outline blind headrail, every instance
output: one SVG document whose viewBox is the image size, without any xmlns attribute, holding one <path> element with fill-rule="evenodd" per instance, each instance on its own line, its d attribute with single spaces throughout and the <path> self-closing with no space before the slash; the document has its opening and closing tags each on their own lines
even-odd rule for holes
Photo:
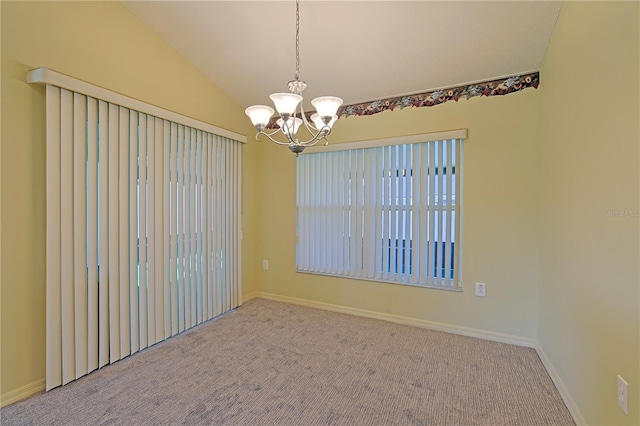
<svg viewBox="0 0 640 426">
<path fill-rule="evenodd" d="M 306 154 L 310 154 L 324 152 L 339 151 L 379 147 L 428 142 L 440 141 L 438 140 L 467 139 L 467 129 L 458 129 L 454 130 L 402 136 L 390 138 L 366 140 L 336 144 L 332 144 L 327 146 L 307 148 L 301 155 Z"/>
<path fill-rule="evenodd" d="M 44 84 L 48 84 L 76 92 L 154 116 L 160 118 L 164 119 L 235 140 L 244 143 L 248 142 L 246 136 L 226 129 L 220 128 L 184 115 L 141 101 L 72 77 L 52 70 L 45 67 L 41 67 L 36 69 L 29 71 L 26 79 L 27 83 Z"/>
</svg>

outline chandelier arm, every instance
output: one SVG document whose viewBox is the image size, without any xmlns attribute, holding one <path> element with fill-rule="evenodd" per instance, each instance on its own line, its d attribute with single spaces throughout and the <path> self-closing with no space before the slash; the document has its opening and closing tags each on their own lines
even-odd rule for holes
<svg viewBox="0 0 640 426">
<path fill-rule="evenodd" d="M 328 144 L 328 140 L 326 140 L 326 136 L 328 136 L 331 132 L 331 127 L 325 124 L 322 128 L 318 129 L 315 125 L 310 123 L 307 119 L 301 102 L 300 107 L 300 114 L 307 130 L 308 130 L 310 134 L 314 135 L 318 132 L 320 138 L 324 139 L 326 143 L 325 146 Z M 324 132 L 324 135 L 321 134 Z"/>
<path fill-rule="evenodd" d="M 327 142 L 326 137 L 331 132 L 329 131 L 328 133 L 324 134 L 321 132 L 314 135 L 313 136 L 313 137 L 306 141 L 297 141 L 293 143 L 307 147 L 308 147 L 316 145 L 319 141 L 323 139 Z"/>
<path fill-rule="evenodd" d="M 309 133 L 313 134 L 316 132 L 318 132 L 322 129 L 318 129 L 312 124 L 308 121 L 301 102 L 300 105 L 300 114 L 304 124 Z"/>
<path fill-rule="evenodd" d="M 266 132 L 263 130 L 259 132 L 259 134 L 263 134 L 270 137 L 278 133 L 280 131 L 279 127 L 272 132 Z"/>
<path fill-rule="evenodd" d="M 291 140 L 290 134 L 291 135 L 295 134 L 295 113 L 293 117 L 291 120 L 291 126 L 288 124 L 290 120 L 283 120 L 283 122 L 280 130 L 284 133 L 287 138 L 287 139 Z"/>
<path fill-rule="evenodd" d="M 308 128 L 309 131 L 313 136 L 308 142 L 316 140 L 324 139 L 327 143 L 328 145 L 328 140 L 325 138 L 330 135 L 331 131 L 330 127 L 325 125 L 324 127 L 319 130 L 312 130 Z M 312 128 L 315 129 L 315 127 Z"/>
<path fill-rule="evenodd" d="M 256 136 L 256 138 L 257 140 L 259 135 L 263 135 L 267 137 L 270 141 L 279 145 L 283 145 L 287 146 L 292 142 L 281 142 L 273 138 L 272 135 L 273 135 L 278 132 L 277 131 L 270 134 L 265 132 L 259 132 Z M 287 139 L 289 139 L 288 136 Z"/>
<path fill-rule="evenodd" d="M 308 132 L 313 135 L 317 132 L 318 132 L 318 129 L 314 128 L 316 127 L 314 126 L 306 120 L 303 119 L 303 122 Z"/>
</svg>

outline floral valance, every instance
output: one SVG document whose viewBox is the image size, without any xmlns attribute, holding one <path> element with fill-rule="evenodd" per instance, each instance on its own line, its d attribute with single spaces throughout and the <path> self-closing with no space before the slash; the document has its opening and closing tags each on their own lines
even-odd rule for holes
<svg viewBox="0 0 640 426">
<path fill-rule="evenodd" d="M 401 109 L 407 107 L 429 107 L 444 103 L 452 100 L 457 101 L 462 98 L 467 99 L 478 96 L 492 96 L 503 95 L 519 91 L 529 87 L 537 88 L 539 84 L 539 71 L 523 75 L 517 75 L 506 78 L 459 86 L 411 95 L 382 99 L 363 103 L 344 106 L 337 112 L 339 117 L 370 115 L 388 110 Z"/>
<path fill-rule="evenodd" d="M 529 87 L 537 88 L 539 84 L 539 71 L 518 75 L 499 79 L 464 85 L 430 91 L 416 94 L 376 100 L 357 104 L 345 105 L 339 109 L 337 114 L 339 118 L 354 116 L 366 116 L 389 110 L 400 109 L 408 107 L 429 107 L 441 104 L 452 100 L 457 102 L 461 98 L 467 99 L 478 96 L 498 96 L 520 91 Z M 274 117 L 269 124 L 267 128 L 277 128 Z M 308 117 L 312 113 L 306 113 Z"/>
</svg>

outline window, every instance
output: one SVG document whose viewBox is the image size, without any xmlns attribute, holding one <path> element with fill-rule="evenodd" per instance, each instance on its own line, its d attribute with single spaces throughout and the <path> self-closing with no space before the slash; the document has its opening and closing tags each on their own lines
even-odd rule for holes
<svg viewBox="0 0 640 426">
<path fill-rule="evenodd" d="M 436 135 L 450 137 L 428 142 L 408 143 L 381 141 L 333 146 L 334 151 L 314 152 L 300 156 L 297 161 L 297 271 L 447 289 L 460 289 L 460 190 L 462 166 L 462 147 L 465 130 Z M 435 135 L 423 135 L 424 139 Z"/>
</svg>

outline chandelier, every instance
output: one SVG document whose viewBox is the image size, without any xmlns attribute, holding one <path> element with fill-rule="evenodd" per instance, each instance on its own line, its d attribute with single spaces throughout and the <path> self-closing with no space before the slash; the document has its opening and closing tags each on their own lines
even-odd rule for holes
<svg viewBox="0 0 640 426">
<path fill-rule="evenodd" d="M 329 144 L 326 138 L 330 133 L 332 127 L 337 118 L 337 111 L 344 100 L 333 96 L 323 96 L 315 98 L 311 102 L 316 111 L 310 118 L 313 124 L 309 122 L 303 108 L 302 93 L 307 86 L 305 82 L 299 79 L 299 0 L 296 0 L 296 68 L 294 79 L 288 83 L 289 93 L 276 93 L 269 95 L 280 117 L 275 123 L 280 127 L 271 132 L 265 131 L 274 113 L 274 109 L 265 105 L 256 105 L 248 107 L 245 111 L 258 131 L 255 140 L 259 140 L 259 135 L 264 135 L 273 142 L 279 145 L 287 145 L 296 156 L 302 152 L 307 147 L 316 145 L 320 140 L 325 140 L 325 145 Z M 308 140 L 302 141 L 294 137 L 302 124 L 312 137 Z M 280 132 L 285 136 L 286 142 L 277 141 L 273 136 Z"/>
</svg>

